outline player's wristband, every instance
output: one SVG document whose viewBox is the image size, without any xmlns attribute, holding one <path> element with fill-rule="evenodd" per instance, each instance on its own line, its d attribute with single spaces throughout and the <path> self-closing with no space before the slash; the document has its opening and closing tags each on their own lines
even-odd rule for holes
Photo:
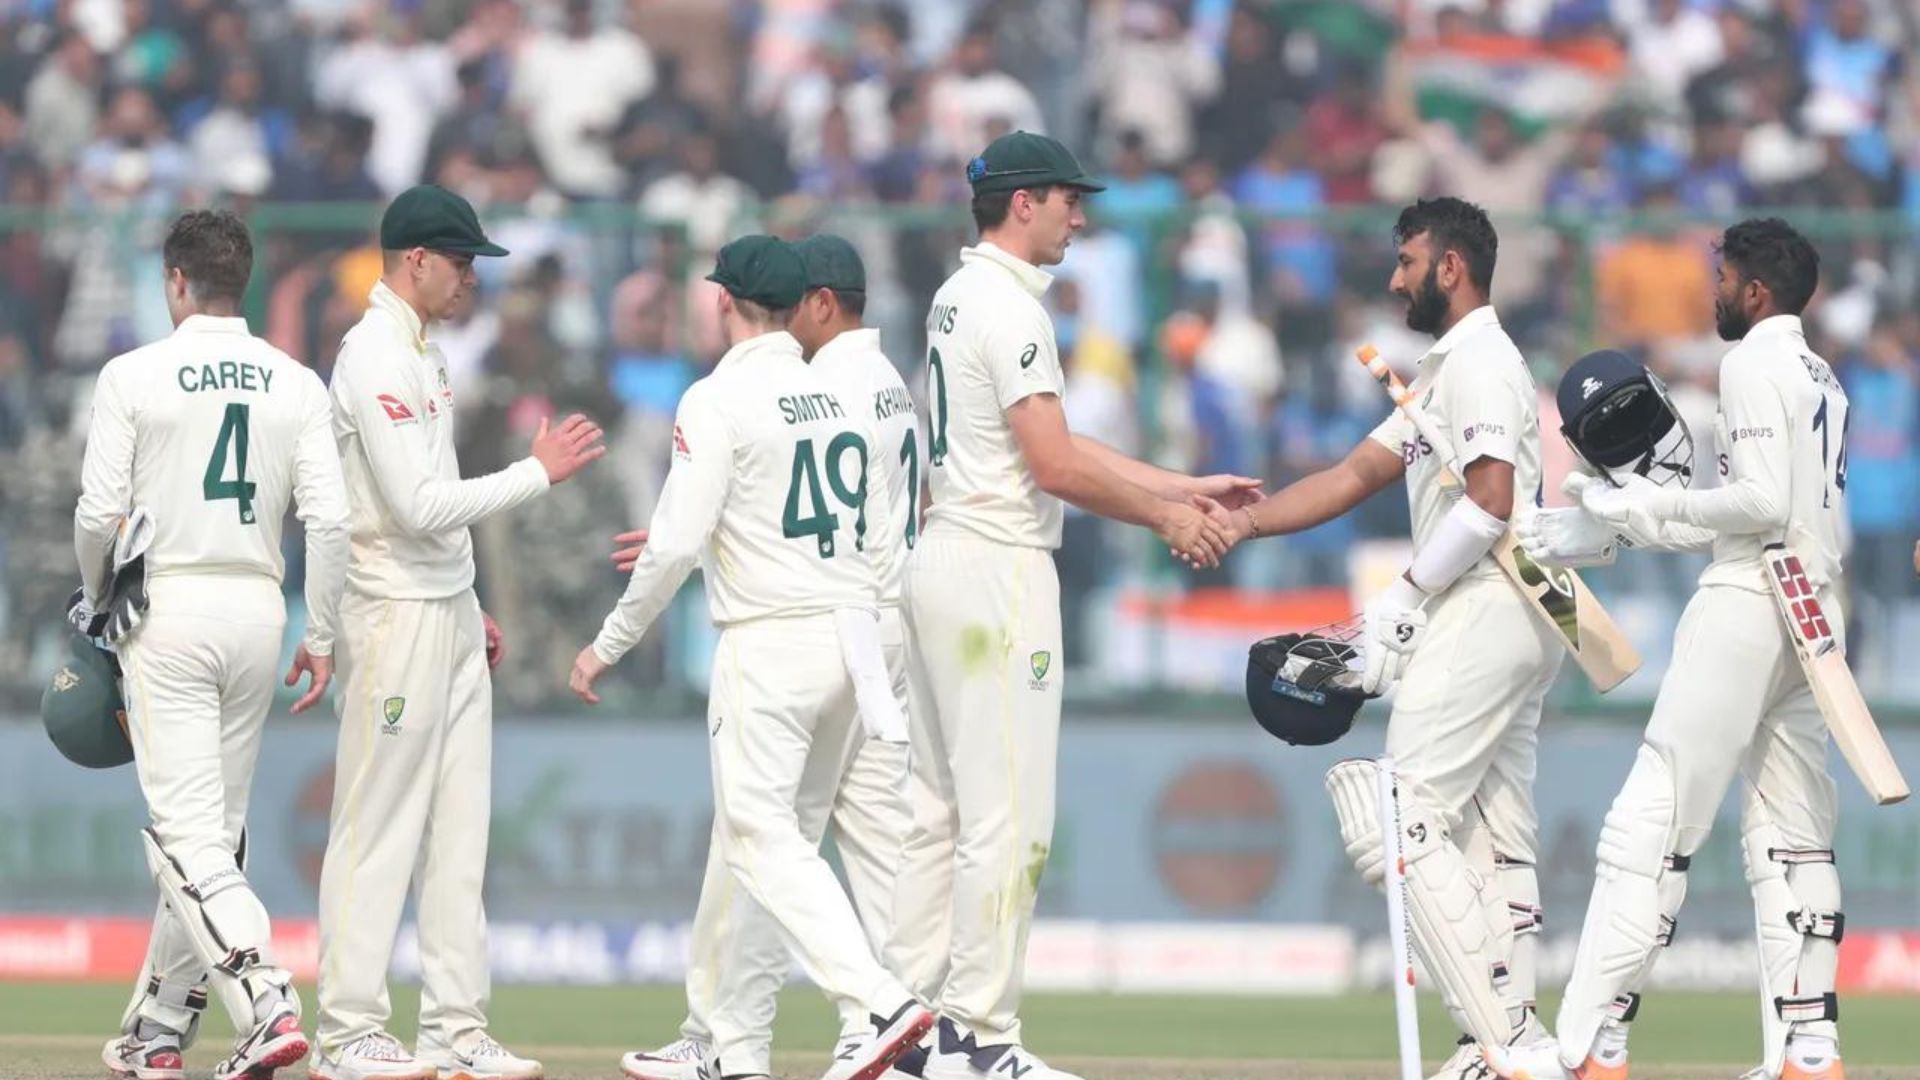
<svg viewBox="0 0 1920 1080">
<path fill-rule="evenodd" d="M 1469 498 L 1462 496 L 1436 526 L 1432 536 L 1415 555 L 1407 575 L 1415 585 L 1430 593 L 1445 589 L 1470 569 L 1484 555 L 1507 529 L 1507 522 L 1488 513 Z"/>
</svg>

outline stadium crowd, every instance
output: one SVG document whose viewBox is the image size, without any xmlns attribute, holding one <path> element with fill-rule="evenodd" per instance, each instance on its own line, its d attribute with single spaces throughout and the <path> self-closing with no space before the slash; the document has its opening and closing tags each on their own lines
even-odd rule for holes
<svg viewBox="0 0 1920 1080">
<path fill-rule="evenodd" d="M 742 231 L 835 229 L 862 246 L 873 278 L 868 312 L 915 387 L 926 302 L 968 237 L 964 161 L 1002 130 L 1047 130 L 1083 151 L 1108 181 L 1052 292 L 1076 427 L 1184 469 L 1288 479 L 1344 453 L 1386 410 L 1378 392 L 1347 358 L 1362 340 L 1408 362 L 1425 350 L 1386 291 L 1393 207 L 1430 190 L 1480 201 L 1503 227 L 1495 300 L 1549 396 L 1559 370 L 1590 346 L 1633 348 L 1668 379 L 1704 455 L 1711 453 L 1717 342 L 1708 297 L 1716 230 L 1750 207 L 1788 207 L 1823 247 L 1823 288 L 1808 329 L 1848 385 L 1854 592 L 1872 605 L 1915 594 L 1908 556 L 1920 515 L 1920 49 L 1920 12 L 1897 0 L 566 0 L 14 0 L 0 5 L 0 555 L 0 704 L 26 705 L 58 650 L 56 615 L 74 576 L 69 534 L 87 387 L 108 357 L 168 331 L 154 246 L 169 213 L 212 201 L 252 211 L 258 232 L 255 328 L 323 373 L 379 271 L 371 234 L 381 200 L 422 179 L 448 185 L 480 204 L 513 257 L 486 265 L 482 300 L 442 337 L 461 403 L 461 460 L 470 473 L 504 465 L 548 412 L 581 408 L 608 423 L 612 459 L 530 512 L 480 530 L 482 592 L 520 646 L 497 685 L 511 707 L 549 702 L 564 648 L 612 587 L 603 552 L 613 531 L 645 520 L 664 469 L 678 394 L 721 350 L 702 262 Z M 1236 554 L 1215 582 L 1266 589 L 1343 583 L 1356 539 L 1404 532 L 1404 498 L 1392 491 L 1359 517 Z M 1122 538 L 1083 518 L 1071 523 L 1061 565 L 1072 619 L 1146 561 L 1111 557 Z M 632 670 L 649 686 L 672 674 L 672 644 Z M 1658 567 L 1629 580 L 1644 591 L 1685 583 Z"/>
</svg>

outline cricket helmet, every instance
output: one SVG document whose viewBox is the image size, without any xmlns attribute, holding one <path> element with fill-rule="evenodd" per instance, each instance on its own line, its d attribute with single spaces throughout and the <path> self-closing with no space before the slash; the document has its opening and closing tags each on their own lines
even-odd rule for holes
<svg viewBox="0 0 1920 1080">
<path fill-rule="evenodd" d="M 1250 648 L 1246 676 L 1246 698 L 1256 722 L 1268 733 L 1292 745 L 1315 746 L 1333 742 L 1349 731 L 1360 708 L 1371 696 L 1360 691 L 1360 620 L 1356 618 L 1301 633 L 1284 634 L 1259 641 Z"/>
<path fill-rule="evenodd" d="M 1616 473 L 1625 472 L 1644 476 L 1664 486 L 1689 486 L 1693 468 L 1693 440 L 1660 379 L 1639 362 L 1616 350 L 1603 350 L 1586 355 L 1572 365 L 1560 381 L 1557 392 L 1562 434 L 1578 457 L 1596 474 L 1617 485 Z"/>
<path fill-rule="evenodd" d="M 119 683 L 119 667 L 114 655 L 78 633 L 70 640 L 71 659 L 55 672 L 42 697 L 41 713 L 46 732 L 60 753 L 74 763 L 90 768 L 112 768 L 135 760 L 126 725 L 125 708 Z"/>
</svg>

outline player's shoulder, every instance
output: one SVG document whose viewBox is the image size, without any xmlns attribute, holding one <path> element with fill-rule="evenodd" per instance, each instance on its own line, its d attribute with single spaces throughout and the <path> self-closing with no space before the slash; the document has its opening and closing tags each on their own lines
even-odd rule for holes
<svg viewBox="0 0 1920 1080">
<path fill-rule="evenodd" d="M 1524 356 L 1510 335 L 1497 319 L 1487 319 L 1467 329 L 1450 350 L 1447 369 L 1470 380 L 1495 379 L 1531 388 L 1532 378 Z M 1465 363 L 1456 363 L 1456 358 Z"/>
</svg>

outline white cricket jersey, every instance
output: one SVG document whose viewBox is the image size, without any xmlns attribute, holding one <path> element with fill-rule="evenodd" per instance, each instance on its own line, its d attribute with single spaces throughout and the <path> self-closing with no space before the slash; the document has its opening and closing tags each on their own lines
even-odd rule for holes
<svg viewBox="0 0 1920 1080">
<path fill-rule="evenodd" d="M 687 389 L 676 412 L 672 464 L 650 522 L 649 536 L 621 598 L 592 644 L 601 661 L 614 664 L 639 641 L 696 565 L 702 566 L 711 619 L 722 626 L 763 618 L 814 615 L 850 607 L 878 608 L 878 580 L 867 549 L 870 523 L 863 512 L 874 438 L 866 414 L 844 385 L 806 363 L 797 339 L 782 331 L 746 339 L 730 348 L 711 372 Z"/>
<path fill-rule="evenodd" d="M 1034 393 L 1062 394 L 1064 385 L 1052 321 L 1039 300 L 1054 278 L 988 242 L 961 251 L 961 267 L 936 292 L 928 319 L 927 395 L 930 423 L 927 460 L 931 501 L 926 520 L 928 533 L 956 528 L 1002 544 L 1058 549 L 1062 533 L 1062 501 L 1040 489 L 1006 419 L 1005 410 Z"/>
<path fill-rule="evenodd" d="M 1713 558 L 1699 580 L 1701 585 L 1723 584 L 1761 592 L 1769 589 L 1761 553 L 1766 544 L 1786 539 L 1816 585 L 1836 581 L 1841 569 L 1849 403 L 1846 394 L 1828 363 L 1809 349 L 1799 317 L 1782 314 L 1762 320 L 1721 360 L 1720 407 L 1716 422 L 1720 486 L 1676 494 L 1674 520 L 1714 530 Z"/>
<path fill-rule="evenodd" d="M 75 527 L 75 545 L 88 598 L 100 600 L 119 521 L 135 506 L 145 506 L 155 519 L 156 533 L 145 558 L 149 578 L 173 575 L 259 575 L 279 582 L 285 574 L 280 545 L 284 518 L 291 498 L 306 529 L 307 646 L 318 655 L 330 653 L 346 560 L 347 501 L 332 435 L 326 390 L 313 372 L 249 332 L 244 318 L 195 315 L 184 320 L 169 337 L 111 360 L 100 373 L 94 394 Z"/>
<path fill-rule="evenodd" d="M 1456 451 L 1462 485 L 1466 467 L 1486 456 L 1513 465 L 1515 506 L 1540 503 L 1541 474 L 1537 390 L 1522 355 L 1501 326 L 1492 306 L 1481 306 L 1468 314 L 1447 331 L 1419 361 L 1419 372 L 1410 385 L 1422 409 Z M 1464 495 L 1464 486 L 1449 490 L 1442 485 L 1443 459 L 1398 408 L 1370 434 L 1372 438 L 1400 455 L 1405 467 L 1415 549 L 1427 544 L 1455 501 Z M 1466 576 L 1497 577 L 1500 572 L 1490 552 L 1475 563 Z"/>
<path fill-rule="evenodd" d="M 873 428 L 869 473 L 867 549 L 875 564 L 882 603 L 896 605 L 902 601 L 907 554 L 917 541 L 919 484 L 922 473 L 922 449 L 913 399 L 896 367 L 881 350 L 878 329 L 858 329 L 841 333 L 819 349 L 810 362 L 830 378 L 841 382 Z"/>
<path fill-rule="evenodd" d="M 550 486 L 544 467 L 530 456 L 487 476 L 461 479 L 454 449 L 454 403 L 445 357 L 426 337 L 418 313 L 383 283 L 375 283 L 367 312 L 343 339 L 331 380 L 333 423 L 352 508 L 352 553 L 347 584 L 355 593 L 387 599 L 434 599 L 455 596 L 471 586 L 474 576 L 470 524 L 539 495 Z"/>
</svg>

